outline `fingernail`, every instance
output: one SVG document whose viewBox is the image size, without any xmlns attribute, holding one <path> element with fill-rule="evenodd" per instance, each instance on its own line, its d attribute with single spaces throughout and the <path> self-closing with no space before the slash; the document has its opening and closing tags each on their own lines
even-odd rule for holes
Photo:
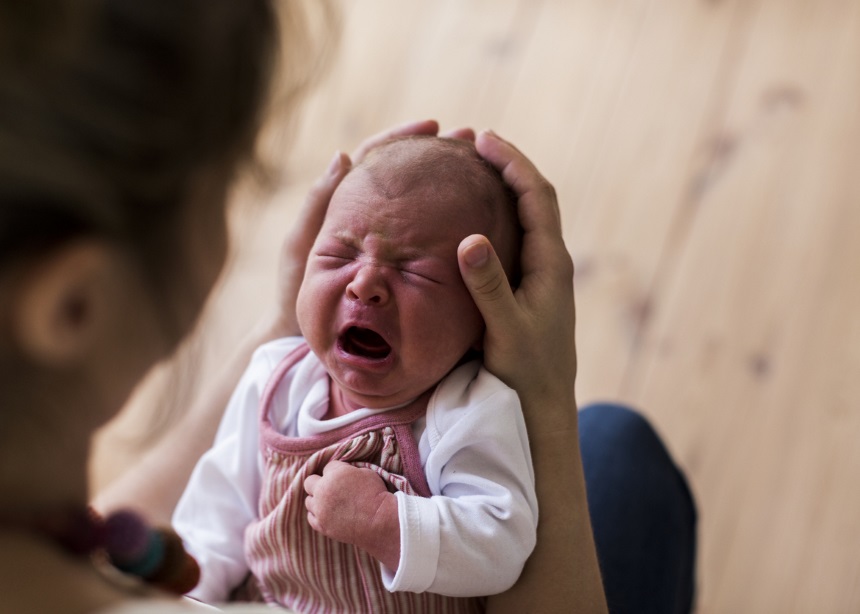
<svg viewBox="0 0 860 614">
<path fill-rule="evenodd" d="M 482 131 L 487 135 L 495 138 L 499 138 L 498 137 L 494 130 L 488 128 Z"/>
<path fill-rule="evenodd" d="M 332 176 L 336 175 L 340 168 L 341 162 L 341 153 L 339 150 L 335 152 L 333 159 L 332 159 L 328 168 L 327 173 Z"/>
<path fill-rule="evenodd" d="M 488 262 L 489 252 L 487 245 L 484 243 L 476 243 L 466 248 L 464 252 L 464 259 L 469 266 L 473 268 L 481 268 Z"/>
</svg>

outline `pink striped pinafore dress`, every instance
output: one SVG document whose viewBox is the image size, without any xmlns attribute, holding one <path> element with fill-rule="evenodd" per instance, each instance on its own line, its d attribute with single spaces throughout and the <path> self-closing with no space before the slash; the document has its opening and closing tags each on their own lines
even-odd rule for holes
<svg viewBox="0 0 860 614">
<path fill-rule="evenodd" d="M 424 414 L 427 408 L 415 405 L 374 415 L 332 431 L 309 437 L 298 438 L 281 435 L 270 423 L 271 401 L 283 376 L 309 352 L 305 344 L 286 356 L 273 372 L 261 399 L 260 428 L 264 468 L 257 520 L 247 528 L 245 543 L 246 559 L 266 601 L 282 604 L 302 613 L 365 612 L 383 613 L 460 612 L 483 612 L 484 599 L 453 598 L 430 593 L 388 592 L 382 584 L 379 562 L 353 545 L 337 542 L 314 531 L 307 522 L 304 504 L 304 479 L 319 473 L 330 460 L 338 460 L 373 469 L 384 479 L 392 491 L 399 490 L 411 495 L 431 496 L 410 425 Z"/>
</svg>

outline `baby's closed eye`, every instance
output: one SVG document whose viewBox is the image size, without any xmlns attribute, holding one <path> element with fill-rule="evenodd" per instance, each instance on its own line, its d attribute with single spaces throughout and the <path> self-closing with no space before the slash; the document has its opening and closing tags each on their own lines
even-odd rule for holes
<svg viewBox="0 0 860 614">
<path fill-rule="evenodd" d="M 333 266 L 337 266 L 353 260 L 358 256 L 358 252 L 354 247 L 338 242 L 322 242 L 314 251 L 314 256 L 323 262 Z"/>
<path fill-rule="evenodd" d="M 441 263 L 431 259 L 422 259 L 420 260 L 410 260 L 399 263 L 398 266 L 402 274 L 408 278 L 420 278 L 438 284 L 444 284 L 449 278 L 451 274 Z"/>
<path fill-rule="evenodd" d="M 430 275 L 429 273 L 411 269 L 405 268 L 401 268 L 401 273 L 408 278 L 416 278 L 431 282 L 437 284 L 443 283 Z"/>
<path fill-rule="evenodd" d="M 354 257 L 350 255 L 334 253 L 319 252 L 315 254 L 317 258 L 337 260 L 350 261 L 354 259 Z"/>
</svg>

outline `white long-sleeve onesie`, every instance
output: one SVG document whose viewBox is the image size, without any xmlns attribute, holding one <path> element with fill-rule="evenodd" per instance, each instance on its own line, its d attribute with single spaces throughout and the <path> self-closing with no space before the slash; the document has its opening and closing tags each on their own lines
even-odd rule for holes
<svg viewBox="0 0 860 614">
<path fill-rule="evenodd" d="M 536 541 L 537 507 L 529 446 L 519 401 L 516 393 L 474 361 L 456 368 L 439 383 L 429 402 L 425 418 L 412 426 L 432 498 L 424 498 L 397 493 L 402 553 L 396 573 L 381 565 L 383 582 L 389 591 L 432 592 L 455 596 L 478 596 L 499 593 L 514 584 Z M 262 457 L 259 444 L 259 402 L 270 375 L 283 358 L 304 341 L 299 337 L 276 340 L 259 348 L 231 398 L 212 448 L 201 458 L 176 509 L 172 523 L 202 567 L 202 581 L 190 595 L 205 602 L 222 602 L 247 573 L 243 542 L 245 528 L 256 519 L 261 486 Z M 385 410 L 360 409 L 333 419 L 321 420 L 328 407 L 329 379 L 320 361 L 311 352 L 282 378 L 270 411 L 272 424 L 287 436 L 306 437 L 331 430 Z"/>
</svg>

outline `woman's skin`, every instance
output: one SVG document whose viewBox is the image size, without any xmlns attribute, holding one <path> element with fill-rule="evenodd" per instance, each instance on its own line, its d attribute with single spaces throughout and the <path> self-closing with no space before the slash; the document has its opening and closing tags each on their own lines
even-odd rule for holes
<svg viewBox="0 0 860 614">
<path fill-rule="evenodd" d="M 607 612 L 588 510 L 579 444 L 574 384 L 577 367 L 574 332 L 573 263 L 562 239 L 560 217 L 555 190 L 519 150 L 493 133 L 483 132 L 475 139 L 478 152 L 496 167 L 518 196 L 518 210 L 524 233 L 522 249 L 522 277 L 518 289 L 512 293 L 501 265 L 485 237 L 471 236 L 461 243 L 458 254 L 462 276 L 485 320 L 484 361 L 486 367 L 518 392 L 522 403 L 532 452 L 540 511 L 537 545 L 517 583 L 507 592 L 489 599 L 487 612 Z"/>
<path fill-rule="evenodd" d="M 166 319 L 188 331 L 215 279 L 214 265 L 224 262 L 223 244 L 215 239 L 204 251 L 189 247 L 188 258 L 205 255 L 207 266 L 197 271 L 192 289 L 167 312 L 161 297 L 154 296 L 131 255 L 120 246 L 92 238 L 81 238 L 53 249 L 24 264 L 8 263 L 0 277 L 0 342 L 6 399 L 12 399 L 0 430 L 0 509 L 4 514 L 0 527 L 0 606 L 3 612 L 50 613 L 89 613 L 133 599 L 165 598 L 147 589 L 138 590 L 107 579 L 87 557 L 69 555 L 48 539 L 21 529 L 11 516 L 31 523 L 34 511 L 61 513 L 68 505 L 84 508 L 88 498 L 87 469 L 92 433 L 115 415 L 148 369 L 175 348 L 180 339 L 164 323 Z M 179 223 L 189 230 L 203 223 L 226 236 L 222 210 L 200 205 L 226 196 L 223 168 L 212 166 L 191 191 Z"/>
<path fill-rule="evenodd" d="M 505 593 L 488 599 L 489 612 L 606 612 L 606 607 L 588 513 L 584 478 L 579 450 L 574 382 L 577 367 L 574 336 L 573 264 L 562 239 L 559 211 L 554 189 L 519 150 L 491 132 L 474 133 L 467 128 L 444 135 L 475 140 L 478 152 L 501 172 L 518 196 L 520 220 L 524 230 L 521 285 L 512 293 L 503 269 L 488 240 L 479 234 L 464 239 L 457 250 L 461 274 L 487 325 L 484 360 L 486 367 L 519 393 L 529 433 L 541 512 L 537 546 L 516 585 Z M 279 274 L 280 305 L 253 330 L 206 394 L 200 397 L 183 418 L 133 469 L 99 495 L 94 504 L 103 511 L 129 506 L 144 512 L 152 521 L 167 522 L 197 460 L 211 444 L 228 398 L 255 348 L 266 341 L 299 332 L 295 316 L 296 298 L 308 252 L 323 220 L 330 197 L 354 161 L 358 161 L 376 144 L 395 135 L 438 133 L 436 121 L 424 121 L 398 127 L 367 139 L 351 156 L 337 153 L 326 173 L 314 185 L 294 227 L 283 246 Z"/>
</svg>

